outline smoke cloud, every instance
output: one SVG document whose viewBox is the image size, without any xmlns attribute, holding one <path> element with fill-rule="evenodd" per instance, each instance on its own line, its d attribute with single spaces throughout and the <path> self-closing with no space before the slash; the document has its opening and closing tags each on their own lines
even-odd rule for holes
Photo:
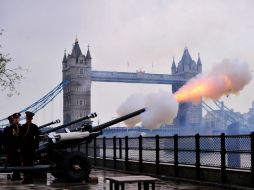
<svg viewBox="0 0 254 190">
<path fill-rule="evenodd" d="M 176 116 L 178 109 L 178 104 L 176 100 L 173 95 L 168 92 L 162 91 L 159 92 L 146 95 L 142 94 L 134 94 L 132 95 L 118 108 L 117 113 L 120 115 L 124 115 L 137 110 L 145 107 L 146 111 L 140 115 L 125 121 L 125 122 L 128 127 L 132 127 L 136 125 L 137 123 L 142 122 L 142 125 L 146 128 L 153 129 L 158 128 L 163 124 L 168 124 L 172 122 L 172 121 Z"/>
<path fill-rule="evenodd" d="M 202 98 L 213 99 L 215 100 L 220 98 L 222 95 L 237 94 L 252 80 L 252 74 L 247 63 L 238 60 L 226 59 L 220 63 L 215 66 L 207 76 L 199 75 L 195 77 L 188 82 L 182 87 L 173 95 L 167 92 L 163 91 L 158 92 L 147 95 L 141 94 L 133 94 L 118 108 L 117 113 L 121 116 L 133 112 L 137 110 L 145 107 L 146 111 L 139 116 L 137 116 L 126 121 L 125 122 L 129 127 L 134 126 L 138 123 L 142 121 L 142 125 L 146 128 L 152 129 L 159 128 L 163 124 L 170 123 L 176 117 L 178 109 L 178 102 L 199 102 Z"/>
<path fill-rule="evenodd" d="M 176 116 L 177 114 L 178 108 L 178 104 L 176 100 L 173 95 L 169 93 L 164 91 L 159 91 L 161 92 L 149 94 L 146 98 L 146 111 L 141 115 L 141 119 L 142 123 L 145 128 L 153 129 L 158 128 L 163 124 L 170 124 Z"/>
<path fill-rule="evenodd" d="M 136 111 L 145 107 L 145 95 L 143 94 L 132 94 L 132 95 L 128 97 L 125 101 L 125 102 L 122 103 L 117 110 L 117 114 L 121 116 L 126 115 L 132 112 Z M 124 121 L 127 126 L 130 127 L 134 127 L 137 123 L 141 122 L 141 116 L 139 115 Z"/>
<path fill-rule="evenodd" d="M 202 75 L 199 75 L 190 80 L 187 84 L 180 88 L 175 94 L 175 96 L 178 102 L 199 102 L 203 98 L 216 100 L 220 98 L 221 96 L 226 95 L 233 94 L 237 94 L 250 82 L 252 78 L 252 74 L 249 68 L 249 66 L 246 62 L 242 62 L 238 60 L 229 59 L 225 59 L 220 63 L 214 66 L 210 73 L 206 76 Z"/>
</svg>

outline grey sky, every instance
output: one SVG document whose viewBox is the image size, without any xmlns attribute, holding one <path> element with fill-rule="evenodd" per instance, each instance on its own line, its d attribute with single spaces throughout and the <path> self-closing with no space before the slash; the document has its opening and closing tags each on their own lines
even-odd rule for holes
<svg viewBox="0 0 254 190">
<path fill-rule="evenodd" d="M 236 58 L 248 62 L 254 70 L 254 58 L 253 54 L 254 50 L 254 1 L 250 0 L 192 0 L 188 1 L 180 0 L 120 0 L 95 0 L 91 1 L 85 0 L 45 0 L 41 1 L 27 0 L 0 0 L 0 28 L 5 29 L 4 34 L 1 38 L 2 50 L 10 55 L 14 60 L 12 65 L 20 65 L 30 69 L 19 88 L 21 95 L 8 98 L 3 91 L 0 95 L 0 116 L 4 116 L 19 110 L 43 96 L 61 81 L 61 63 L 65 49 L 70 52 L 77 33 L 81 50 L 85 53 L 89 43 L 92 57 L 92 66 L 94 70 L 135 71 L 141 68 L 147 72 L 162 73 L 169 73 L 173 55 L 178 63 L 186 43 L 193 59 L 197 59 L 198 52 L 200 52 L 203 69 L 205 73 L 216 63 L 225 58 Z M 157 85 L 142 85 L 114 83 L 92 83 L 92 111 L 96 111 L 101 115 L 100 120 L 105 121 L 113 117 L 118 106 L 126 97 L 134 92 L 153 92 L 159 89 L 170 90 L 171 86 Z M 252 81 L 239 96 L 232 96 L 225 98 L 226 104 L 238 111 L 247 112 L 253 98 L 254 86 Z M 47 114 L 51 113 L 49 120 L 58 116 L 61 111 L 60 99 L 54 102 L 37 118 L 39 122 L 47 118 Z M 128 61 L 130 66 L 126 67 Z"/>
</svg>

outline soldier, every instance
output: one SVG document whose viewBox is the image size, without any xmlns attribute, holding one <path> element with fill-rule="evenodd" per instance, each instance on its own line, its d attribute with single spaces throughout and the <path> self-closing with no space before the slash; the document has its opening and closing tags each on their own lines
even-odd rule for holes
<svg viewBox="0 0 254 190">
<path fill-rule="evenodd" d="M 5 139 L 4 136 L 4 131 L 5 130 L 1 131 L 1 137 L 0 135 L 1 139 L 0 137 L 1 145 L 1 153 L 4 153 L 4 147 L 5 149 L 4 144 Z M 9 122 L 9 124 L 10 125 L 6 126 L 7 127 L 13 124 L 13 119 L 12 115 L 7 118 Z"/>
<path fill-rule="evenodd" d="M 25 166 L 33 166 L 33 162 L 36 150 L 37 148 L 38 150 L 39 142 L 39 131 L 38 126 L 32 123 L 32 118 L 33 120 L 34 113 L 27 111 L 26 114 L 26 123 L 23 125 L 22 126 L 20 132 L 22 139 L 22 146 L 21 150 L 22 160 L 22 165 Z M 32 175 L 28 172 L 24 172 L 24 178 L 22 182 L 24 184 L 31 183 L 33 182 Z"/>
<path fill-rule="evenodd" d="M 9 122 L 9 126 L 10 125 L 14 124 L 14 120 L 12 116 L 12 115 L 7 118 Z M 7 179 L 11 179 L 11 175 L 9 174 L 7 174 Z M 9 162 L 7 159 L 7 164 Z"/>
<path fill-rule="evenodd" d="M 14 124 L 14 120 L 12 115 L 7 118 L 9 122 L 10 125 Z"/>
<path fill-rule="evenodd" d="M 21 142 L 20 133 L 20 129 L 21 125 L 19 123 L 20 118 L 21 114 L 19 113 L 15 113 L 11 116 L 13 117 L 8 117 L 9 121 L 11 125 L 5 128 L 3 133 L 4 139 L 4 146 L 6 153 L 7 161 L 7 165 L 14 166 L 19 166 L 21 165 L 20 146 Z M 13 172 L 12 178 L 10 179 L 15 180 L 21 180 L 20 173 L 21 172 Z"/>
<path fill-rule="evenodd" d="M 4 130 L 2 131 L 1 129 L 0 134 L 0 144 L 1 148 L 0 146 L 1 152 L 0 150 L 1 154 L 1 155 L 6 153 L 4 145 L 5 143 Z M 12 115 L 7 118 L 9 120 L 9 124 L 10 125 L 6 126 L 7 127 L 13 124 L 13 119 Z M 8 162 L 7 159 L 6 162 Z"/>
</svg>

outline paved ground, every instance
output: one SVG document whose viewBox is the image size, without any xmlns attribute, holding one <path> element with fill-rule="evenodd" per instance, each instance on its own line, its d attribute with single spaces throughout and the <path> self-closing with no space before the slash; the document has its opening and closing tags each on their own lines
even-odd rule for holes
<svg viewBox="0 0 254 190">
<path fill-rule="evenodd" d="M 1 174 L 0 177 L 0 189 L 12 190 L 30 190 L 34 189 L 55 190 L 61 189 L 72 190 L 108 190 L 109 188 L 109 183 L 105 181 L 105 177 L 112 176 L 120 176 L 129 175 L 124 173 L 102 170 L 97 170 L 93 169 L 91 175 L 96 176 L 98 176 L 99 183 L 97 184 L 92 184 L 72 183 L 70 184 L 58 182 L 54 179 L 54 177 L 49 174 L 43 179 L 36 180 L 35 179 L 34 184 L 28 185 L 22 185 L 19 180 L 14 182 L 6 179 L 6 175 Z M 178 182 L 166 180 L 159 180 L 156 184 L 156 190 L 216 190 L 223 190 L 226 188 L 222 188 L 202 185 L 203 186 L 200 186 L 195 184 L 182 182 Z M 129 184 L 124 188 L 127 190 L 133 190 L 137 189 L 137 184 Z"/>
</svg>

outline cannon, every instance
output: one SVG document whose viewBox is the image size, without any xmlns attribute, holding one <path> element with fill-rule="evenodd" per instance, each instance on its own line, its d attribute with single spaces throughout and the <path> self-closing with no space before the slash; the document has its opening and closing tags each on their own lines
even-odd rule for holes
<svg viewBox="0 0 254 190">
<path fill-rule="evenodd" d="M 37 164 L 32 167 L 0 167 L 0 172 L 17 171 L 46 171 L 51 173 L 55 178 L 60 179 L 66 181 L 74 182 L 89 181 L 89 176 L 91 169 L 91 165 L 89 162 L 88 157 L 85 153 L 77 151 L 78 152 L 68 151 L 66 150 L 71 147 L 77 147 L 80 143 L 84 144 L 89 143 L 95 138 L 102 134 L 102 130 L 113 125 L 131 118 L 136 116 L 144 112 L 146 108 L 144 108 L 128 114 L 110 121 L 93 127 L 88 120 L 97 116 L 95 112 L 72 122 L 48 129 L 41 132 L 41 139 L 38 151 L 37 152 Z M 69 127 L 74 124 L 80 124 L 75 128 L 71 128 Z M 81 122 L 85 122 L 81 124 Z"/>
<path fill-rule="evenodd" d="M 41 130 L 44 128 L 54 124 L 60 123 L 60 120 L 58 119 L 56 120 L 40 126 L 37 128 Z"/>
</svg>

